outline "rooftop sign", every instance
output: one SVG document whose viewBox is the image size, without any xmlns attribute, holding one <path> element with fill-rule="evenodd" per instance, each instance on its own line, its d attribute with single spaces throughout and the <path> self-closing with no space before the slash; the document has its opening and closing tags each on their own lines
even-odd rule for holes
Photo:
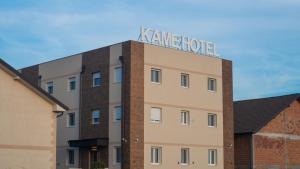
<svg viewBox="0 0 300 169">
<path fill-rule="evenodd" d="M 192 53 L 203 55 L 218 56 L 216 52 L 216 46 L 214 43 L 202 40 L 199 40 L 194 38 L 190 38 L 185 36 L 179 35 L 173 33 L 156 30 L 154 29 L 141 27 L 140 30 L 140 34 L 138 40 L 142 42 L 148 43 L 160 46 L 169 48 L 173 48 L 189 52 L 194 52 Z"/>
</svg>

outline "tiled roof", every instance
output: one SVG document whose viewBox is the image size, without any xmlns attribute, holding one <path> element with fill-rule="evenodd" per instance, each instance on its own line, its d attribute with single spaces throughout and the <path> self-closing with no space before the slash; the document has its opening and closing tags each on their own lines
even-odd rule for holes
<svg viewBox="0 0 300 169">
<path fill-rule="evenodd" d="M 258 131 L 264 126 L 271 120 L 275 117 L 282 111 L 290 105 L 293 101 L 298 100 L 300 99 L 300 94 L 292 94 L 288 95 L 272 97 L 256 99 L 239 101 L 235 101 L 234 104 L 234 126 L 235 132 L 236 134 L 241 133 L 254 133 Z"/>
</svg>

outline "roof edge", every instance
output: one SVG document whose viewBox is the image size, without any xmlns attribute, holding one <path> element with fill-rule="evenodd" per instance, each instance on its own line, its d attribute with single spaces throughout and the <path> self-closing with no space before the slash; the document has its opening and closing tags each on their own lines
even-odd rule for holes
<svg viewBox="0 0 300 169">
<path fill-rule="evenodd" d="M 29 86 L 36 92 L 40 94 L 46 98 L 50 101 L 51 101 L 56 104 L 62 107 L 63 109 L 68 110 L 69 110 L 69 107 L 64 104 L 48 93 L 41 88 L 29 81 L 19 72 L 10 65 L 4 61 L 4 60 L 0 58 L 0 64 L 4 66 L 6 69 L 14 74 L 21 80 Z"/>
</svg>

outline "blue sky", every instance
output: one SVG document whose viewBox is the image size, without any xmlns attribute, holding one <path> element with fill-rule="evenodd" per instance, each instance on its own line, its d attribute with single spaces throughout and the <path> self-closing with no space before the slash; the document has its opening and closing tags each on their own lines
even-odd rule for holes
<svg viewBox="0 0 300 169">
<path fill-rule="evenodd" d="M 198 38 L 215 42 L 218 48 L 218 53 L 224 58 L 232 60 L 234 64 L 234 100 L 270 96 L 300 92 L 300 4 L 299 0 L 254 0 L 250 1 L 242 0 L 211 0 L 207 1 L 201 0 L 153 0 L 149 1 L 127 0 L 114 1 L 110 0 L 51 0 L 47 1 L 39 0 L 1 0 L 0 5 L 0 57 L 15 67 L 19 68 L 73 54 L 130 39 L 137 40 L 140 26 L 145 26 Z"/>
</svg>

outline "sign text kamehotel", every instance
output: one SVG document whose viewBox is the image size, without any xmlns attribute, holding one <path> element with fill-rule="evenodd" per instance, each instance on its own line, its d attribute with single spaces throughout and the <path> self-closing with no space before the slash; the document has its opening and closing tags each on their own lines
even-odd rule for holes
<svg viewBox="0 0 300 169">
<path fill-rule="evenodd" d="M 168 32 L 165 32 L 153 29 L 141 27 L 140 30 L 139 40 L 142 42 L 150 43 L 156 45 L 158 45 L 164 47 L 174 48 L 180 50 L 191 52 L 198 54 L 217 56 L 216 49 L 216 47 L 214 43 L 187 37 Z"/>
</svg>

